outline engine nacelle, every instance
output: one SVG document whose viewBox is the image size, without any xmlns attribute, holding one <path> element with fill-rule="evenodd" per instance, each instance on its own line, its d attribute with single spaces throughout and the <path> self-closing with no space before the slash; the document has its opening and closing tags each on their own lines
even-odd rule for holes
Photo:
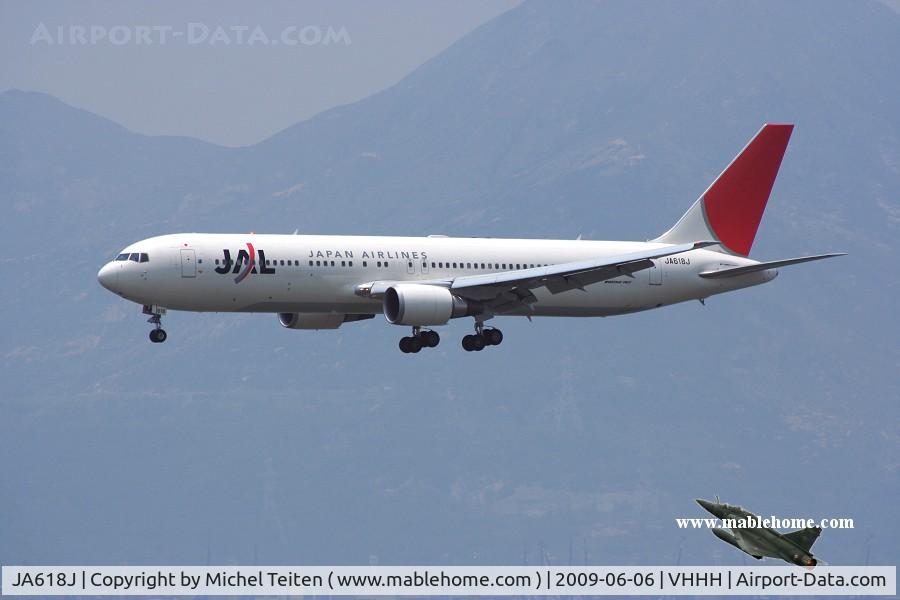
<svg viewBox="0 0 900 600">
<path fill-rule="evenodd" d="M 279 313 L 278 318 L 281 325 L 286 328 L 293 329 L 313 330 L 326 329 L 337 329 L 345 320 L 345 314 L 323 313 Z"/>
<path fill-rule="evenodd" d="M 712 528 L 712 532 L 715 536 L 741 550 L 746 552 L 738 543 L 736 539 L 733 534 L 723 529 L 717 528 Z"/>
<path fill-rule="evenodd" d="M 799 566 L 810 568 L 814 567 L 818 564 L 818 560 L 810 555 L 806 556 L 802 556 L 796 553 L 792 558 L 793 558 L 792 562 Z"/>
<path fill-rule="evenodd" d="M 452 318 L 479 314 L 483 310 L 480 303 L 468 301 L 453 294 L 447 289 L 439 286 L 422 284 L 400 284 L 388 288 L 384 294 L 383 309 L 387 321 L 392 324 L 415 326 L 432 326 L 445 324 Z"/>
</svg>

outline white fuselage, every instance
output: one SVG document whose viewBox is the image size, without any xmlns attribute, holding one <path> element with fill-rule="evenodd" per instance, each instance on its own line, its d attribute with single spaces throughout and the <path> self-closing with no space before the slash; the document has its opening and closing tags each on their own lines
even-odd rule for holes
<svg viewBox="0 0 900 600">
<path fill-rule="evenodd" d="M 104 286 L 127 299 L 140 304 L 189 311 L 296 313 L 378 314 L 383 310 L 381 301 L 357 294 L 358 286 L 375 281 L 411 282 L 495 273 L 599 258 L 667 246 L 663 243 L 572 240 L 490 239 L 479 238 L 277 235 L 187 233 L 150 238 L 131 245 L 100 270 L 99 279 Z M 527 308 L 518 307 L 498 314 L 545 316 L 606 316 L 634 312 L 709 296 L 770 281 L 778 272 L 772 269 L 721 279 L 700 278 L 699 272 L 756 264 L 753 260 L 704 248 L 653 260 L 654 267 L 553 295 L 546 287 L 533 290 L 537 300 Z"/>
</svg>

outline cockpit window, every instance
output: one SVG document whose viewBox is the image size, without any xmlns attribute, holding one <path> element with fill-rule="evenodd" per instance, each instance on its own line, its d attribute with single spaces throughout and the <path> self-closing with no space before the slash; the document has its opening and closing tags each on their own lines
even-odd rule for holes
<svg viewBox="0 0 900 600">
<path fill-rule="evenodd" d="M 122 253 L 117 256 L 115 260 L 118 261 L 123 261 L 128 260 L 130 254 L 126 253 Z"/>
<path fill-rule="evenodd" d="M 138 262 L 139 260 L 139 253 L 131 253 L 129 258 L 131 261 Z"/>
<path fill-rule="evenodd" d="M 144 263 L 149 262 L 149 257 L 147 253 L 140 253 L 140 258 L 139 262 Z"/>
</svg>

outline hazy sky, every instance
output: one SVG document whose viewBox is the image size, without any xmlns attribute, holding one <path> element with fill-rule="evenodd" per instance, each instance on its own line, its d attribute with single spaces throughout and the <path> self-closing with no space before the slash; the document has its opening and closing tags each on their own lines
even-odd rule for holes
<svg viewBox="0 0 900 600">
<path fill-rule="evenodd" d="M 142 133 L 186 135 L 228 145 L 251 144 L 327 108 L 352 102 L 390 85 L 482 23 L 515 5 L 517 0 L 445 0 L 370 2 L 366 1 L 240 2 L 234 0 L 186 2 L 13 2 L 0 0 L 0 91 L 12 88 L 47 92 L 71 104 L 95 112 Z"/>
</svg>

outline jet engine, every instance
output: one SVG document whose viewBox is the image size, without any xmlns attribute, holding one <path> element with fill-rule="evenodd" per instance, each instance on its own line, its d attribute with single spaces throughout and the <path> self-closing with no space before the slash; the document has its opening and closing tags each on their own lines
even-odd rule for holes
<svg viewBox="0 0 900 600">
<path fill-rule="evenodd" d="M 343 314 L 327 313 L 278 313 L 278 318 L 281 325 L 286 328 L 293 329 L 313 330 L 326 329 L 337 329 L 342 323 L 373 318 L 375 314 L 351 314 L 347 315 Z"/>
<path fill-rule="evenodd" d="M 453 294 L 446 288 L 434 285 L 416 284 L 401 284 L 387 288 L 383 301 L 383 311 L 388 322 L 392 324 L 415 326 L 430 326 L 446 324 L 452 318 L 475 315 L 481 313 L 483 309 L 480 303 L 469 301 Z"/>
<path fill-rule="evenodd" d="M 278 313 L 279 323 L 285 328 L 294 329 L 319 330 L 320 329 L 337 329 L 344 321 L 345 315 L 341 314 L 327 313 Z"/>
<path fill-rule="evenodd" d="M 712 533 L 722 540 L 743 551 L 745 551 L 741 548 L 736 539 L 731 533 L 723 529 L 717 528 L 712 528 Z"/>
<path fill-rule="evenodd" d="M 818 560 L 811 556 L 801 556 L 798 554 L 793 555 L 793 563 L 799 566 L 806 567 L 813 567 L 818 564 Z"/>
</svg>

